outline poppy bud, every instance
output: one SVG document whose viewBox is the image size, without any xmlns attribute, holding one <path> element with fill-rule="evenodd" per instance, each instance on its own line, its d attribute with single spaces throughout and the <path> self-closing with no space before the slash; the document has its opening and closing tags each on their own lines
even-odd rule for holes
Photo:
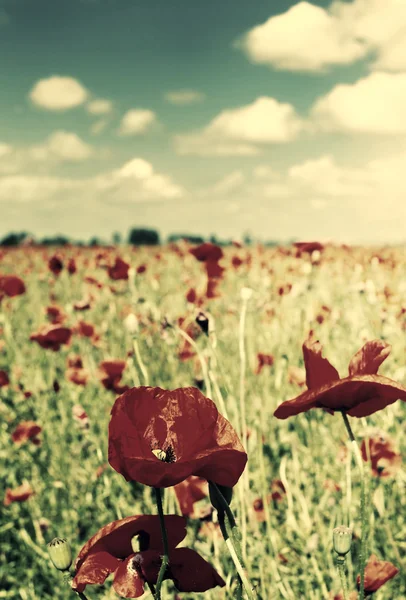
<svg viewBox="0 0 406 600">
<path fill-rule="evenodd" d="M 219 491 L 229 506 L 232 500 L 233 488 L 219 485 L 217 483 L 217 488 L 209 481 L 209 494 L 211 503 L 214 508 L 221 514 L 225 512 L 222 500 L 219 495 L 218 491 Z"/>
<path fill-rule="evenodd" d="M 70 543 L 66 539 L 62 538 L 54 538 L 51 542 L 47 544 L 49 554 L 52 562 L 57 569 L 61 571 L 68 571 L 71 565 L 72 561 L 72 553 Z"/>
<path fill-rule="evenodd" d="M 350 551 L 352 539 L 352 530 L 349 528 L 344 526 L 340 526 L 333 529 L 333 546 L 335 551 L 339 556 L 340 560 Z"/>
</svg>

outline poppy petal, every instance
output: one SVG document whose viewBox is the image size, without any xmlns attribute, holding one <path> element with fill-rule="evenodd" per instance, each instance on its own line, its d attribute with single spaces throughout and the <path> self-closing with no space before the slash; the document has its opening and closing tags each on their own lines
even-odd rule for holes
<svg viewBox="0 0 406 600">
<path fill-rule="evenodd" d="M 390 379 L 379 375 L 360 375 L 331 382 L 317 389 L 308 390 L 296 398 L 284 402 L 274 411 L 274 416 L 280 419 L 285 419 L 291 416 L 299 414 L 313 408 L 322 408 L 332 411 L 346 411 L 350 416 L 359 417 L 369 416 L 375 412 L 384 408 L 399 399 L 406 401 L 406 388 Z"/>
<path fill-rule="evenodd" d="M 177 589 L 182 592 L 204 592 L 217 586 L 224 587 L 225 582 L 215 569 L 194 550 L 187 548 L 179 548 L 171 552 L 169 569 L 170 571 L 170 577 L 174 582 Z"/>
<path fill-rule="evenodd" d="M 326 358 L 322 358 L 322 346 L 319 341 L 308 338 L 302 346 L 306 372 L 306 383 L 309 390 L 323 386 L 331 382 L 339 379 L 339 375 L 337 371 Z"/>
<path fill-rule="evenodd" d="M 113 588 L 118 595 L 124 598 L 136 598 L 142 596 L 144 592 L 144 584 L 137 569 L 133 567 L 134 554 L 133 554 L 119 564 L 114 576 Z"/>
<path fill-rule="evenodd" d="M 87 584 L 103 584 L 107 577 L 116 570 L 121 561 L 106 551 L 97 551 L 89 554 L 84 558 L 76 572 L 75 576 L 72 582 L 72 588 L 78 592 L 82 592 L 85 588 Z"/>
<path fill-rule="evenodd" d="M 103 527 L 91 538 L 87 542 L 80 551 L 75 564 L 77 570 L 89 554 L 94 554 L 96 550 L 102 552 L 106 551 L 114 557 L 124 559 L 133 553 L 131 542 L 133 536 L 144 533 L 149 548 L 155 549 L 159 551 L 163 550 L 159 517 L 155 515 L 139 515 L 129 517 L 115 521 Z M 186 535 L 186 518 L 175 515 L 167 515 L 165 518 L 169 548 L 174 548 L 183 540 Z"/>
<path fill-rule="evenodd" d="M 383 361 L 387 358 L 391 351 L 391 346 L 382 340 L 374 340 L 366 343 L 352 358 L 349 364 L 349 375 L 351 376 L 356 375 L 377 374 L 379 368 Z"/>
</svg>

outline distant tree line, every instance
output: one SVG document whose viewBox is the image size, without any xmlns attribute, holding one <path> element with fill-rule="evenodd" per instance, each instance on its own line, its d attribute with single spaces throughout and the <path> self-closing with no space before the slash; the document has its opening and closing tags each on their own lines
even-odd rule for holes
<svg viewBox="0 0 406 600">
<path fill-rule="evenodd" d="M 10 232 L 0 240 L 0 246 L 5 247 L 13 247 L 23 245 L 65 246 L 66 245 L 88 246 L 92 247 L 99 246 L 105 246 L 112 243 L 116 245 L 124 243 L 122 235 L 118 232 L 114 232 L 110 241 L 104 240 L 96 236 L 92 237 L 88 242 L 73 240 L 64 235 L 58 234 L 37 239 L 27 232 Z M 131 245 L 138 246 L 151 246 L 163 244 L 159 232 L 154 229 L 142 228 L 132 228 L 128 234 L 126 242 Z M 192 244 L 200 244 L 207 241 L 220 245 L 226 246 L 231 244 L 233 240 L 223 240 L 219 239 L 213 234 L 207 237 L 197 235 L 182 233 L 169 234 L 165 241 L 169 243 L 173 243 L 184 240 Z M 257 241 L 247 232 L 243 238 L 244 245 L 251 245 Z M 267 246 L 275 246 L 282 243 L 271 239 L 269 242 L 262 242 Z"/>
</svg>

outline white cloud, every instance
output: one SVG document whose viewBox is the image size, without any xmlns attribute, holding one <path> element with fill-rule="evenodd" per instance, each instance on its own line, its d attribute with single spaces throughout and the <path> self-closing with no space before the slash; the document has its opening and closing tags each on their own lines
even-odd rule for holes
<svg viewBox="0 0 406 600">
<path fill-rule="evenodd" d="M 93 153 L 92 147 L 83 141 L 77 134 L 60 130 L 53 132 L 47 139 L 44 144 L 32 147 L 29 152 L 32 158 L 36 160 L 54 160 L 66 162 L 81 162 L 91 157 Z"/>
<path fill-rule="evenodd" d="M 327 94 L 316 101 L 311 111 L 311 116 L 315 124 L 320 128 L 326 130 L 342 130 L 382 134 L 393 134 L 406 133 L 405 107 L 406 103 L 406 73 L 396 74 L 392 73 L 374 72 L 353 84 L 340 84 L 336 86 Z"/>
<path fill-rule="evenodd" d="M 120 204 L 162 200 L 170 200 L 184 197 L 186 193 L 183 187 L 174 182 L 170 176 L 155 171 L 150 163 L 140 158 L 136 158 L 124 165 L 119 169 L 84 179 L 69 179 L 61 177 L 45 175 L 20 174 L 0 176 L 0 202 L 24 202 L 37 203 L 41 206 L 43 201 L 58 203 L 63 203 L 74 192 L 75 201 L 86 203 L 92 201 L 114 203 Z"/>
<path fill-rule="evenodd" d="M 111 101 L 104 99 L 98 99 L 90 101 L 86 106 L 86 109 L 90 114 L 98 116 L 110 113 L 112 111 L 113 105 Z"/>
<path fill-rule="evenodd" d="M 86 101 L 88 94 L 87 90 L 83 87 L 81 83 L 72 77 L 53 76 L 46 79 L 39 80 L 34 86 L 30 92 L 29 97 L 34 104 L 48 110 L 55 111 L 62 111 L 77 107 Z"/>
<path fill-rule="evenodd" d="M 125 113 L 120 124 L 119 135 L 125 136 L 136 135 L 145 133 L 152 123 L 156 122 L 156 116 L 154 112 L 148 109 L 131 109 Z"/>
<path fill-rule="evenodd" d="M 270 17 L 266 22 L 251 28 L 235 46 L 242 48 L 252 62 L 271 66 L 278 70 L 323 72 L 332 66 L 350 64 L 360 59 L 373 60 L 372 69 L 397 71 L 406 69 L 405 47 L 406 43 L 406 3 L 402 0 L 355 0 L 351 1 L 335 0 L 326 9 L 305 1 L 299 2 L 280 15 Z"/>
<path fill-rule="evenodd" d="M 125 178 L 128 177 L 134 177 L 137 179 L 146 179 L 152 176 L 153 172 L 153 168 L 151 164 L 147 161 L 141 158 L 134 158 L 122 166 L 119 171 L 119 175 Z"/>
<path fill-rule="evenodd" d="M 175 136 L 175 148 L 179 154 L 194 154 L 204 156 L 219 156 L 254 155 L 260 152 L 254 144 L 283 143 L 295 139 L 304 127 L 304 123 L 296 113 L 292 105 L 285 103 L 280 103 L 272 97 L 259 97 L 253 103 L 234 109 L 227 109 L 221 112 L 202 130 L 194 133 Z"/>
<path fill-rule="evenodd" d="M 203 93 L 193 90 L 189 90 L 185 89 L 185 90 L 172 91 L 168 92 L 164 95 L 165 98 L 169 103 L 182 106 L 199 102 L 203 101 L 205 97 Z"/>
<path fill-rule="evenodd" d="M 366 51 L 365 46 L 355 39 L 343 24 L 335 17 L 322 8 L 306 2 L 299 2 L 284 13 L 270 18 L 264 23 L 255 27 L 249 31 L 237 45 L 244 50 L 252 62 L 270 65 L 279 70 L 306 71 L 323 71 L 330 65 L 348 64 L 362 57 Z"/>
</svg>

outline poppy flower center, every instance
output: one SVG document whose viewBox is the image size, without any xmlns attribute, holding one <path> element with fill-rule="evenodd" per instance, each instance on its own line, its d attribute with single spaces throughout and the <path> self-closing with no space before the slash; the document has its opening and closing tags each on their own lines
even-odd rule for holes
<svg viewBox="0 0 406 600">
<path fill-rule="evenodd" d="M 172 463 L 176 462 L 176 456 L 174 451 L 171 445 L 168 445 L 165 450 L 160 448 L 156 448 L 152 449 L 151 450 L 155 457 L 157 458 L 163 462 L 168 463 Z"/>
</svg>

